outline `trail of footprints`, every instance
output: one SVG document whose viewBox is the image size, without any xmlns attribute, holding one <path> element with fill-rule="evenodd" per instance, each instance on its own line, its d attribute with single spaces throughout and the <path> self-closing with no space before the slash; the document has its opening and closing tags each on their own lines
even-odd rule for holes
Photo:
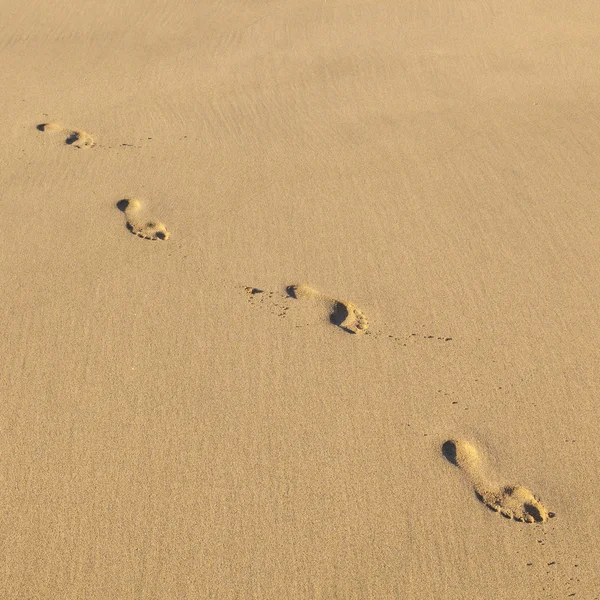
<svg viewBox="0 0 600 600">
<path fill-rule="evenodd" d="M 133 234 L 141 238 L 149 240 L 167 240 L 169 237 L 169 233 L 165 225 L 159 220 L 146 218 L 142 203 L 139 199 L 134 198 L 120 200 L 116 206 L 125 216 L 125 224 L 128 230 Z M 37 124 L 37 129 L 42 132 L 49 133 L 59 133 L 64 136 L 65 143 L 79 149 L 88 149 L 93 147 L 95 143 L 91 135 L 83 130 L 77 130 L 68 128 L 58 123 L 52 122 Z"/>
<path fill-rule="evenodd" d="M 466 440 L 447 440 L 442 447 L 442 454 L 447 460 L 460 469 L 472 485 L 476 496 L 483 504 L 507 518 L 528 523 L 543 523 L 556 515 L 547 510 L 538 497 L 520 485 L 501 485 L 492 481 L 485 471 L 481 457 L 476 447 Z M 358 335 L 367 333 L 369 327 L 367 318 L 361 310 L 351 302 L 328 296 L 305 284 L 294 284 L 286 287 L 286 294 L 277 294 L 248 286 L 244 288 L 251 304 L 262 304 L 266 297 L 270 302 L 271 307 L 278 311 L 279 316 L 285 317 L 289 307 L 288 300 L 309 301 L 321 307 L 322 313 L 329 322 L 345 332 Z M 169 232 L 161 221 L 144 218 L 144 208 L 139 198 L 121 199 L 116 206 L 124 214 L 126 228 L 133 234 L 146 240 L 168 240 Z M 42 132 L 63 134 L 65 143 L 79 149 L 88 149 L 94 146 L 95 142 L 90 134 L 84 131 L 67 128 L 57 123 L 38 124 L 37 129 Z M 437 340 L 451 342 L 452 338 L 437 336 Z M 400 342 L 400 338 L 389 335 L 387 337 Z M 434 339 L 434 336 L 422 336 L 427 339 Z M 418 336 L 412 332 L 411 337 Z"/>
</svg>

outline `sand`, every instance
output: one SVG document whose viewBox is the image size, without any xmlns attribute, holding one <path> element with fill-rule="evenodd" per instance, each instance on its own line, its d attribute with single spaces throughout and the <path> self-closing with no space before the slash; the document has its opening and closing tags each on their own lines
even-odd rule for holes
<svg viewBox="0 0 600 600">
<path fill-rule="evenodd" d="M 597 2 L 583 1 L 288 1 L 220 2 L 4 0 L 0 30 L 3 131 L 0 141 L 2 304 L 0 438 L 1 599 L 20 599 L 511 599 L 600 598 L 599 424 L 600 132 L 600 27 Z"/>
</svg>

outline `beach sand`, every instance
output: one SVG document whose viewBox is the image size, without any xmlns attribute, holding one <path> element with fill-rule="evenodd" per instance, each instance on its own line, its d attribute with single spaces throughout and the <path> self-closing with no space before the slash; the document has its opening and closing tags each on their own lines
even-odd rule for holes
<svg viewBox="0 0 600 600">
<path fill-rule="evenodd" d="M 595 1 L 300 1 L 207 2 L 4 0 L 0 35 L 3 133 L 0 139 L 2 309 L 0 435 L 1 599 L 495 599 L 600 598 L 599 424 L 600 136 L 600 22 Z"/>
</svg>

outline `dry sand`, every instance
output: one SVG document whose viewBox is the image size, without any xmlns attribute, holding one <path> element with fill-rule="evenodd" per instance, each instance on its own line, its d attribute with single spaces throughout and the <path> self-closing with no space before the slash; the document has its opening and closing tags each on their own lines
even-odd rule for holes
<svg viewBox="0 0 600 600">
<path fill-rule="evenodd" d="M 2 302 L 0 444 L 1 599 L 18 599 L 510 599 L 599 598 L 600 594 L 599 428 L 600 138 L 600 12 L 594 0 L 295 1 L 220 2 L 4 0 L 0 30 L 3 131 L 0 141 Z"/>
</svg>

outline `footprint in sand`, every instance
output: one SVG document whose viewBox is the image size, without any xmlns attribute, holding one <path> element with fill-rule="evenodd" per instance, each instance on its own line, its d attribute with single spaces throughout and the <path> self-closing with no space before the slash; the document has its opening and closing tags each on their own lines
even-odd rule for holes
<svg viewBox="0 0 600 600">
<path fill-rule="evenodd" d="M 126 220 L 126 226 L 129 231 L 139 237 L 150 240 L 167 240 L 170 236 L 164 224 L 159 221 L 153 220 L 145 220 L 139 215 L 142 205 L 138 199 L 124 199 L 117 202 L 117 207 L 125 214 Z"/>
<path fill-rule="evenodd" d="M 353 304 L 349 302 L 328 297 L 322 294 L 316 290 L 306 285 L 291 285 L 286 288 L 288 295 L 293 298 L 300 300 L 308 299 L 321 303 L 329 312 L 329 318 L 331 322 L 347 332 L 358 334 L 364 334 L 368 328 L 368 321 L 364 314 Z"/>
<path fill-rule="evenodd" d="M 448 440 L 442 446 L 442 453 L 447 460 L 462 470 L 471 481 L 478 499 L 491 509 L 500 513 L 505 517 L 529 523 L 542 523 L 555 516 L 542 505 L 539 499 L 528 490 L 518 485 L 499 485 L 489 480 L 485 474 L 481 458 L 478 451 L 470 442 L 463 440 Z"/>
<path fill-rule="evenodd" d="M 64 127 L 57 123 L 44 123 L 37 126 L 37 130 L 44 132 L 59 132 L 65 135 L 65 143 L 80 149 L 85 149 L 93 147 L 95 143 L 91 135 L 84 131 L 80 130 L 74 130 Z"/>
</svg>

